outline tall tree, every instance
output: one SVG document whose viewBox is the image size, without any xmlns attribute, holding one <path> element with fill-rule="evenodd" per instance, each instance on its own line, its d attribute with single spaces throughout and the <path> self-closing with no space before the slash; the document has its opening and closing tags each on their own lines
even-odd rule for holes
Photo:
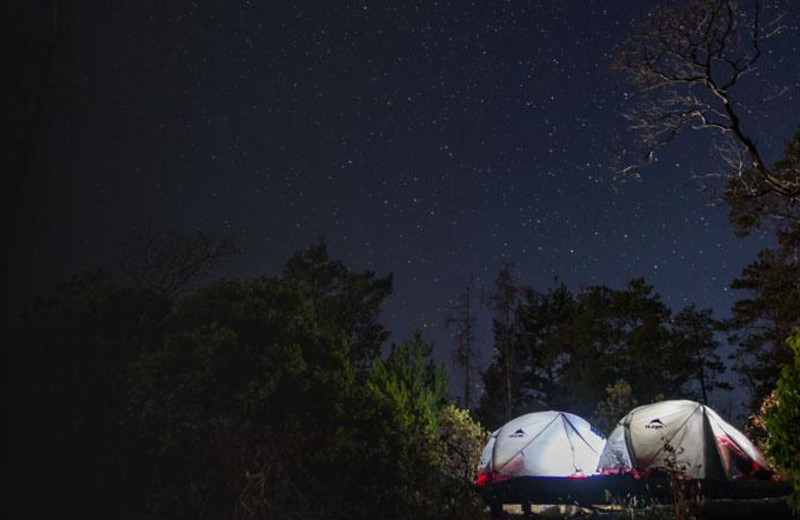
<svg viewBox="0 0 800 520">
<path fill-rule="evenodd" d="M 512 264 L 507 264 L 499 272 L 493 289 L 484 297 L 493 314 L 494 357 L 495 361 L 489 369 L 488 377 L 497 379 L 502 389 L 502 404 L 506 421 L 512 417 L 513 409 L 513 397 L 516 377 L 515 366 L 514 340 L 516 331 L 514 316 L 518 302 L 520 290 L 514 279 Z"/>
<path fill-rule="evenodd" d="M 687 370 L 699 388 L 699 396 L 705 404 L 708 404 L 708 394 L 714 390 L 728 390 L 732 389 L 730 384 L 720 379 L 726 368 L 718 353 L 720 344 L 715 335 L 719 325 L 713 317 L 713 311 L 709 309 L 697 309 L 695 305 L 691 304 L 675 315 L 672 321 L 672 329 L 675 339 L 674 354 L 677 358 L 686 363 Z"/>
<path fill-rule="evenodd" d="M 572 345 L 572 338 L 567 324 L 575 310 L 575 299 L 563 283 L 557 283 L 543 293 L 528 287 L 523 289 L 523 297 L 516 311 L 517 333 L 515 339 L 515 351 L 518 361 L 517 366 L 521 374 L 519 378 L 520 391 L 515 401 L 516 408 L 532 411 L 545 406 L 552 402 L 558 391 L 557 384 Z"/>
<path fill-rule="evenodd" d="M 653 161 L 658 150 L 672 142 L 686 129 L 714 130 L 724 141 L 723 152 L 730 181 L 729 190 L 755 196 L 762 190 L 792 202 L 800 202 L 800 180 L 770 167 L 757 144 L 758 140 L 748 133 L 742 119 L 745 103 L 737 96 L 746 90 L 736 88 L 770 55 L 765 46 L 771 37 L 781 34 L 783 10 L 789 9 L 789 3 L 758 1 L 743 4 L 736 0 L 688 0 L 680 3 L 664 3 L 649 14 L 645 22 L 618 50 L 616 66 L 639 92 L 637 100 L 626 115 L 642 146 L 640 158 L 622 170 L 622 174 L 634 171 Z M 756 178 L 755 189 L 748 182 Z M 770 97 L 774 92 L 768 92 L 761 97 Z"/>
<path fill-rule="evenodd" d="M 771 392 L 781 365 L 788 362 L 791 355 L 783 339 L 800 323 L 800 286 L 797 281 L 800 274 L 800 204 L 770 192 L 751 171 L 747 171 L 745 178 L 751 191 L 741 190 L 730 184 L 726 193 L 730 206 L 729 217 L 739 235 L 746 235 L 754 229 L 769 225 L 776 233 L 778 247 L 762 249 L 757 260 L 744 268 L 740 277 L 732 282 L 732 288 L 745 292 L 745 297 L 734 304 L 733 316 L 725 325 L 736 348 L 737 367 L 750 389 L 754 409 Z M 800 179 L 800 126 L 793 138 L 786 143 L 783 157 L 776 161 L 773 168 L 787 178 Z"/>
<path fill-rule="evenodd" d="M 261 497 L 268 503 L 262 516 L 279 516 L 288 502 L 296 506 L 307 503 L 307 497 L 295 489 L 307 486 L 318 487 L 313 473 L 329 471 L 330 458 L 311 455 L 334 449 L 328 441 L 344 421 L 353 379 L 347 343 L 334 331 L 320 325 L 296 286 L 278 277 L 251 281 L 220 281 L 192 292 L 179 302 L 160 347 L 140 358 L 131 369 L 130 396 L 131 421 L 140 433 L 141 442 L 148 448 L 156 492 L 149 498 L 149 515 L 158 518 L 229 517 L 251 474 L 272 473 L 271 485 Z"/>
<path fill-rule="evenodd" d="M 648 402 L 658 395 L 677 395 L 683 380 L 682 369 L 672 362 L 670 354 L 669 311 L 653 288 L 641 279 L 632 279 L 624 289 L 615 290 L 602 286 L 590 286 L 577 295 L 575 312 L 567 324 L 572 335 L 572 343 L 567 361 L 564 366 L 559 389 L 558 401 L 561 406 L 568 406 L 587 415 L 592 413 L 596 403 L 604 399 L 606 387 L 622 378 L 631 384 L 634 398 L 640 402 Z"/>
<path fill-rule="evenodd" d="M 732 318 L 725 323 L 727 330 L 733 332 L 731 339 L 735 346 L 736 366 L 750 388 L 754 409 L 774 387 L 781 365 L 790 363 L 792 354 L 785 341 L 795 327 L 800 326 L 800 228 L 792 228 L 778 232 L 778 247 L 765 249 L 760 252 L 757 261 L 746 266 L 739 277 L 732 282 L 732 289 L 746 292 L 748 296 L 734 303 Z"/>
<path fill-rule="evenodd" d="M 624 384 L 626 401 L 649 402 L 659 397 L 677 397 L 685 394 L 685 389 L 701 378 L 700 388 L 706 392 L 727 386 L 717 378 L 722 368 L 713 334 L 713 319 L 708 311 L 686 310 L 675 317 L 651 286 L 641 279 L 634 279 L 621 289 L 590 285 L 574 296 L 560 283 L 543 293 L 526 287 L 515 305 L 512 348 L 509 355 L 514 361 L 508 378 L 513 382 L 510 399 L 512 416 L 546 407 L 568 409 L 587 415 L 597 413 L 607 418 L 609 403 L 614 404 L 615 395 L 608 397 L 609 388 L 616 393 Z M 497 349 L 493 362 L 484 373 L 485 390 L 478 411 L 485 424 L 496 427 L 506 419 L 506 351 Z M 599 410 L 598 403 L 609 401 Z"/>
<path fill-rule="evenodd" d="M 393 278 L 391 274 L 379 278 L 373 271 L 353 272 L 342 263 L 329 257 L 326 244 L 320 241 L 294 255 L 288 260 L 283 272 L 283 277 L 287 282 L 296 286 L 322 325 L 348 336 L 352 360 L 360 371 L 366 370 L 380 354 L 382 346 L 390 334 L 378 320 L 385 298 L 392 292 Z"/>
<path fill-rule="evenodd" d="M 458 296 L 453 307 L 451 315 L 446 319 L 446 325 L 453 335 L 454 344 L 453 353 L 453 362 L 461 371 L 463 375 L 463 398 L 462 407 L 469 410 L 472 405 L 472 387 L 474 383 L 472 377 L 475 370 L 477 352 L 475 341 L 477 322 L 477 315 L 475 311 L 475 292 L 472 282 L 466 286 L 463 293 Z"/>
</svg>

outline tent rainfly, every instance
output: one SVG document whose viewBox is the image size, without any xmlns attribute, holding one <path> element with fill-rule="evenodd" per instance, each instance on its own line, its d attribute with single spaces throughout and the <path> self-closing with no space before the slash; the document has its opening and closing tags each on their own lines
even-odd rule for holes
<svg viewBox="0 0 800 520">
<path fill-rule="evenodd" d="M 524 415 L 512 420 L 493 433 L 483 452 L 479 463 L 477 484 L 481 486 L 493 481 L 500 481 L 518 477 L 530 476 L 569 477 L 588 476 L 594 472 L 605 442 L 603 438 L 593 431 L 589 423 L 576 415 L 558 411 L 544 411 Z"/>
<path fill-rule="evenodd" d="M 677 471 L 690 478 L 716 480 L 733 480 L 759 478 L 769 475 L 771 470 L 763 456 L 745 435 L 725 421 L 712 408 L 690 400 L 671 400 L 638 407 L 629 412 L 618 424 L 610 435 L 600 458 L 598 472 L 607 474 L 620 473 L 647 474 L 655 470 Z"/>
</svg>

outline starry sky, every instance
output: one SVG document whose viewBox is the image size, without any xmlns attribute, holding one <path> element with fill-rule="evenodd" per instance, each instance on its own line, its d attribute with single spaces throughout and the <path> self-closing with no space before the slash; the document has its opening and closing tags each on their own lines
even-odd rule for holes
<svg viewBox="0 0 800 520">
<path fill-rule="evenodd" d="M 223 268 L 224 276 L 252 277 L 278 273 L 290 254 L 324 236 L 332 255 L 353 268 L 394 274 L 396 288 L 386 307 L 384 321 L 400 340 L 417 326 L 444 348 L 450 344 L 444 325 L 450 304 L 468 282 L 487 287 L 504 264 L 513 262 L 521 282 L 544 290 L 556 276 L 574 290 L 593 283 L 620 287 L 628 277 L 645 277 L 674 309 L 692 301 L 725 317 L 737 296 L 727 286 L 771 239 L 768 234 L 736 239 L 725 214 L 692 178 L 717 170 L 708 135 L 694 132 L 666 148 L 641 178 L 615 182 L 613 172 L 632 137 L 620 115 L 636 96 L 610 68 L 614 49 L 656 3 L 650 1 L 596 0 L 353 2 L 101 0 L 92 3 L 64 2 L 71 30 L 64 61 L 83 102 L 56 121 L 47 134 L 38 175 L 26 203 L 28 237 L 15 278 L 19 291 L 33 293 L 89 264 L 113 263 L 121 237 L 131 228 L 148 222 L 185 231 L 201 229 L 234 235 L 242 253 Z M 785 84 L 789 90 L 776 102 L 745 108 L 744 124 L 771 162 L 800 120 L 800 33 L 796 1 L 777 1 L 787 13 L 785 30 L 773 41 L 758 73 L 748 78 L 740 93 L 758 99 L 766 87 Z M 483 321 L 483 342 L 490 326 Z"/>
</svg>

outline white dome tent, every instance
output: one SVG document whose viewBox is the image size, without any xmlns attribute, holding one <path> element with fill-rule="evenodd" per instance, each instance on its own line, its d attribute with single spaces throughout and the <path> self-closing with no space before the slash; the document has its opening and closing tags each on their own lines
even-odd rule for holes
<svg viewBox="0 0 800 520">
<path fill-rule="evenodd" d="M 771 471 L 769 465 L 757 448 L 743 434 L 720 417 L 714 410 L 697 402 L 686 400 L 671 400 L 638 407 L 628 413 L 618 424 L 609 437 L 599 461 L 598 469 L 599 473 L 631 473 L 638 474 L 661 470 L 676 471 L 690 478 L 717 480 L 736 480 L 754 478 L 767 474 Z"/>
<path fill-rule="evenodd" d="M 566 477 L 587 476 L 594 473 L 605 442 L 603 438 L 592 430 L 591 425 L 583 419 L 573 414 L 557 411 L 544 411 L 524 415 L 512 420 L 493 433 L 482 454 L 478 469 L 478 484 L 483 485 L 492 481 L 500 481 L 518 477 Z"/>
</svg>

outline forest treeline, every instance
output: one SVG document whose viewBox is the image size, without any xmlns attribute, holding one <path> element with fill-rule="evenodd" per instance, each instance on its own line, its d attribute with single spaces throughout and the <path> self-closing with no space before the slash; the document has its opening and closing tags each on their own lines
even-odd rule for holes
<svg viewBox="0 0 800 520">
<path fill-rule="evenodd" d="M 418 332 L 391 346 L 379 313 L 393 286 L 392 277 L 354 271 L 330 257 L 323 241 L 291 256 L 280 275 L 200 283 L 192 273 L 207 271 L 232 250 L 206 236 L 134 235 L 123 270 L 90 270 L 62 283 L 2 331 L 7 372 L 5 411 L 7 466 L 12 492 L 4 505 L 11 517 L 226 518 L 308 517 L 365 518 L 476 518 L 486 513 L 470 485 L 477 457 L 491 429 L 520 414 L 545 409 L 564 409 L 590 418 L 605 433 L 630 407 L 665 398 L 707 399 L 709 393 L 730 388 L 719 349 L 725 333 L 735 341 L 741 379 L 752 383 L 754 407 L 772 398 L 776 384 L 790 397 L 798 385 L 789 375 L 778 381 L 782 366 L 800 358 L 781 338 L 800 325 L 787 273 L 800 273 L 800 263 L 784 249 L 765 250 L 734 285 L 748 288 L 748 298 L 737 301 L 731 321 L 718 322 L 709 310 L 690 305 L 673 312 L 645 280 L 635 278 L 623 287 L 589 286 L 574 293 L 561 283 L 542 291 L 516 284 L 510 268 L 503 268 L 486 300 L 493 310 L 494 359 L 476 374 L 483 388 L 472 411 L 456 406 L 447 394 L 447 370 L 433 359 L 433 345 Z M 456 326 L 452 349 L 462 348 Z M 744 364 L 749 355 L 759 363 Z"/>
<path fill-rule="evenodd" d="M 501 305 L 511 307 L 511 319 L 494 319 L 495 360 L 483 374 L 485 388 L 477 411 L 485 423 L 494 427 L 523 412 L 551 409 L 569 410 L 590 418 L 607 396 L 606 389 L 616 384 L 628 385 L 630 402 L 648 403 L 662 398 L 690 398 L 705 401 L 712 390 L 731 388 L 721 377 L 726 367 L 718 351 L 719 343 L 716 333 L 719 323 L 713 319 L 711 311 L 690 305 L 675 314 L 661 301 L 659 295 L 642 279 L 633 279 L 622 289 L 613 289 L 602 285 L 588 287 L 573 295 L 563 284 L 557 284 L 543 292 L 527 287 L 498 287 L 498 291 L 512 296 L 512 300 Z M 498 276 L 497 285 L 512 283 L 507 268 Z"/>
<path fill-rule="evenodd" d="M 574 293 L 558 282 L 544 291 L 516 283 L 511 266 L 501 270 L 488 298 L 494 314 L 492 326 L 494 359 L 482 377 L 484 391 L 478 406 L 479 415 L 487 425 L 495 426 L 524 411 L 554 408 L 571 410 L 590 418 L 615 386 L 627 387 L 629 401 L 643 403 L 665 398 L 688 398 L 706 402 L 714 390 L 732 390 L 730 382 L 738 380 L 751 400 L 750 411 L 755 411 L 774 388 L 782 366 L 792 363 L 793 354 L 785 341 L 800 323 L 800 299 L 797 294 L 800 269 L 796 252 L 800 243 L 798 230 L 780 234 L 779 248 L 764 249 L 731 285 L 744 296 L 734 304 L 731 319 L 716 320 L 711 309 L 699 309 L 692 303 L 677 311 L 670 309 L 651 285 L 643 279 L 633 279 L 620 289 L 599 285 L 585 287 Z M 731 346 L 733 354 L 724 357 L 722 346 Z M 738 374 L 724 377 L 729 365 Z"/>
<path fill-rule="evenodd" d="M 289 258 L 282 275 L 251 280 L 227 280 L 202 285 L 178 297 L 161 287 L 136 280 L 162 280 L 161 276 L 126 277 L 107 271 L 89 271 L 62 284 L 3 333 L 8 373 L 5 423 L 11 491 L 4 506 L 11 518 L 303 518 L 312 517 L 375 518 L 459 517 L 481 511 L 469 488 L 474 454 L 487 441 L 484 430 L 448 400 L 446 371 L 431 360 L 432 344 L 417 333 L 382 352 L 388 333 L 378 320 L 381 304 L 392 289 L 392 279 L 369 272 L 354 272 L 329 257 L 322 242 Z M 161 272 L 174 272 L 175 263 L 161 264 Z"/>
<path fill-rule="evenodd" d="M 751 395 L 755 433 L 784 473 L 795 477 L 798 444 L 792 431 L 797 421 L 800 374 L 800 337 L 786 341 L 800 325 L 800 229 L 795 221 L 782 220 L 775 226 L 776 246 L 764 249 L 731 285 L 742 294 L 728 320 L 718 321 L 707 308 L 670 309 L 646 280 L 632 279 L 624 287 L 589 286 L 574 292 L 557 283 L 543 290 L 517 283 L 510 268 L 502 269 L 485 300 L 493 311 L 493 361 L 480 371 L 471 358 L 476 322 L 468 304 L 447 320 L 454 333 L 453 353 L 459 369 L 472 370 L 483 390 L 478 399 L 459 408 L 447 394 L 447 371 L 433 360 L 433 344 L 418 333 L 391 345 L 379 314 L 394 285 L 391 275 L 355 271 L 330 256 L 322 241 L 290 257 L 280 275 L 202 282 L 234 250 L 229 243 L 201 233 L 193 237 L 147 230 L 132 234 L 122 267 L 116 270 L 90 270 L 62 283 L 2 328 L 5 377 L 4 426 L 9 496 L 3 505 L 8 517 L 227 518 L 307 517 L 366 518 L 475 518 L 485 513 L 470 485 L 476 459 L 490 429 L 523 412 L 556 408 L 579 413 L 606 431 L 632 406 L 663 398 L 690 397 L 701 400 L 729 386 L 720 344 L 730 340 L 734 351 L 733 368 Z M 800 131 L 788 144 L 785 162 L 797 172 Z M 734 222 L 753 207 L 731 205 Z"/>
</svg>

